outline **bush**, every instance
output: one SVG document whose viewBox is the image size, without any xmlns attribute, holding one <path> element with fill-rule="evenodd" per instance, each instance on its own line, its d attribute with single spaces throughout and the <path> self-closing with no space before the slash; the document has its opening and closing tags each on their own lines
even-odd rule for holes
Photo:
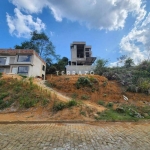
<svg viewBox="0 0 150 150">
<path fill-rule="evenodd" d="M 75 99 L 79 96 L 78 95 L 77 93 L 73 93 L 71 97 L 74 99 Z"/>
<path fill-rule="evenodd" d="M 63 102 L 55 102 L 53 106 L 53 110 L 56 111 L 63 110 L 66 106 L 67 105 Z"/>
<path fill-rule="evenodd" d="M 104 106 L 105 104 L 105 102 L 101 100 L 100 101 L 99 99 L 98 104 Z"/>
<path fill-rule="evenodd" d="M 46 106 L 49 102 L 49 100 L 45 99 L 43 99 L 41 103 L 42 103 L 42 106 Z"/>
<path fill-rule="evenodd" d="M 13 100 L 5 101 L 1 99 L 0 100 L 0 109 L 4 109 L 10 106 L 14 101 Z"/>
<path fill-rule="evenodd" d="M 86 100 L 88 100 L 90 97 L 87 95 L 83 95 L 82 94 L 81 99 Z"/>
<path fill-rule="evenodd" d="M 19 101 L 21 107 L 28 108 L 36 106 L 34 105 L 38 103 L 38 100 L 34 99 L 24 98 L 26 97 L 21 97 Z"/>
<path fill-rule="evenodd" d="M 76 106 L 77 105 L 77 101 L 75 100 L 70 100 L 67 104 L 68 107 Z"/>
<path fill-rule="evenodd" d="M 110 102 L 105 106 L 109 107 L 113 107 L 113 102 Z"/>
<path fill-rule="evenodd" d="M 0 95 L 0 99 L 3 99 L 9 95 L 9 93 L 1 93 Z"/>
</svg>

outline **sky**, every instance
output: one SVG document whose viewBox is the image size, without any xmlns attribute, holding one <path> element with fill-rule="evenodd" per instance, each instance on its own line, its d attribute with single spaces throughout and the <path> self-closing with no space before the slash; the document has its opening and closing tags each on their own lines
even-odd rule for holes
<svg viewBox="0 0 150 150">
<path fill-rule="evenodd" d="M 88 45 L 92 45 L 92 55 L 99 58 L 106 59 L 109 61 L 108 66 L 117 66 L 117 58 L 123 55 L 126 55 L 134 60 L 135 64 L 137 64 L 144 60 L 149 59 L 150 49 L 150 0 L 41 0 L 0 0 L 0 49 L 7 49 L 11 48 L 13 49 L 16 44 L 19 45 L 23 42 L 30 39 L 30 33 L 35 30 L 39 32 L 44 32 L 50 39 L 55 47 L 56 53 L 63 57 L 68 57 L 70 60 L 70 44 L 74 41 L 84 41 Z"/>
</svg>

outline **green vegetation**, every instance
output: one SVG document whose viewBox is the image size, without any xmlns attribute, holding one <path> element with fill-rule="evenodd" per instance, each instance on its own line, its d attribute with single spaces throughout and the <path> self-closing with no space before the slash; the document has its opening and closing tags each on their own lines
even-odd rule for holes
<svg viewBox="0 0 150 150">
<path fill-rule="evenodd" d="M 72 107 L 77 105 L 77 101 L 75 100 L 71 100 L 67 102 L 62 102 L 56 101 L 54 102 L 53 109 L 54 111 L 58 111 L 63 110 L 63 109 Z"/>
<path fill-rule="evenodd" d="M 14 78 L 9 78 L 7 79 L 0 79 L 0 109 L 4 109 L 11 106 L 14 102 L 21 108 L 28 108 L 36 106 L 37 103 L 39 103 L 43 106 L 44 106 L 49 102 L 47 94 L 44 94 L 44 92 L 40 90 L 38 86 L 33 84 L 33 79 L 31 78 L 28 79 L 28 81 L 24 81 L 24 77 L 22 80 L 12 79 Z M 37 93 L 39 94 L 36 94 Z"/>
<path fill-rule="evenodd" d="M 111 106 L 109 102 L 107 105 L 109 104 L 108 110 L 107 108 L 106 110 L 102 112 L 97 112 L 98 116 L 95 117 L 96 120 L 100 120 L 113 121 L 124 121 L 122 120 L 129 121 L 133 121 L 131 120 L 138 121 L 140 119 L 150 119 L 150 107 L 146 106 L 148 107 L 139 107 L 132 105 L 124 105 L 126 104 L 119 106 L 115 109 L 112 108 L 112 104 Z"/>
<path fill-rule="evenodd" d="M 81 98 L 83 100 L 87 100 L 91 98 L 87 95 L 82 95 Z"/>
<path fill-rule="evenodd" d="M 104 106 L 105 104 L 105 102 L 101 100 L 100 101 L 99 99 L 98 104 Z"/>
<path fill-rule="evenodd" d="M 75 85 L 77 89 L 84 88 L 82 87 L 87 87 L 91 88 L 91 89 L 93 93 L 94 87 L 93 89 L 94 85 L 97 85 L 98 87 L 99 83 L 100 82 L 96 81 L 98 80 L 93 77 L 79 77 Z"/>
<path fill-rule="evenodd" d="M 135 65 L 133 59 L 129 58 L 126 57 L 128 56 L 123 56 L 119 58 L 118 57 L 118 62 L 116 67 L 111 68 L 107 67 L 106 66 L 107 61 L 102 59 L 98 59 L 96 63 L 95 73 L 105 76 L 108 80 L 117 80 L 123 87 L 124 90 L 125 88 L 125 91 L 143 93 L 150 95 L 150 61 L 148 61 L 146 60 L 137 65 Z M 119 64 L 120 62 L 124 62 L 124 65 L 120 67 L 119 68 Z M 107 81 L 105 82 L 103 82 L 103 87 L 107 86 Z M 103 69 L 100 69 L 101 68 Z"/>
</svg>

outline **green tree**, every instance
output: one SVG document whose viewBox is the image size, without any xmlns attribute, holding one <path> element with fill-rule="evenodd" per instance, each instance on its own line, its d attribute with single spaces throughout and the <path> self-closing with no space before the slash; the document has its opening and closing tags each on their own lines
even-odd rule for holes
<svg viewBox="0 0 150 150">
<path fill-rule="evenodd" d="M 52 42 L 50 41 L 48 37 L 44 32 L 38 33 L 37 31 L 33 31 L 31 34 L 31 39 L 28 41 L 22 42 L 21 45 L 15 45 L 15 49 L 34 49 L 39 55 L 41 57 L 47 62 L 49 63 L 51 59 L 51 61 L 54 59 L 58 59 L 59 57 L 60 56 L 56 55 L 55 51 L 55 47 L 54 47 Z"/>
<path fill-rule="evenodd" d="M 108 64 L 108 60 L 102 59 L 98 59 L 96 62 L 95 73 L 101 75 L 105 72 L 106 72 L 107 68 L 106 67 L 107 62 Z"/>
<path fill-rule="evenodd" d="M 134 65 L 134 63 L 133 59 L 131 59 L 130 57 L 126 59 L 124 65 L 127 69 L 128 68 Z"/>
</svg>

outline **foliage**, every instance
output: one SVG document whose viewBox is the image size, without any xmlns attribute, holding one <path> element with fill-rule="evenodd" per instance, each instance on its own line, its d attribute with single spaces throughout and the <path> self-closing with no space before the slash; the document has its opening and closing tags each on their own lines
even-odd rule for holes
<svg viewBox="0 0 150 150">
<path fill-rule="evenodd" d="M 56 74 L 56 71 L 60 71 L 58 72 L 61 73 L 61 71 L 65 71 L 67 69 L 65 67 L 68 63 L 68 58 L 66 57 L 61 58 L 63 59 L 58 59 L 58 62 L 53 64 L 54 63 L 50 63 L 48 64 L 47 62 L 47 66 L 46 73 L 49 74 Z"/>
<path fill-rule="evenodd" d="M 127 69 L 128 68 L 134 65 L 134 63 L 133 59 L 131 59 L 130 57 L 126 59 L 124 65 Z"/>
<path fill-rule="evenodd" d="M 106 67 L 107 62 L 108 64 L 108 60 L 100 59 L 99 58 L 96 62 L 96 66 L 94 71 L 95 71 L 96 74 L 101 75 L 105 72 L 106 72 L 107 68 Z"/>
<path fill-rule="evenodd" d="M 55 101 L 53 107 L 54 112 L 55 111 L 59 111 L 64 109 L 65 108 L 69 108 L 77 105 L 77 101 L 75 100 L 71 100 L 67 102 L 63 102 Z"/>
<path fill-rule="evenodd" d="M 75 100 L 70 100 L 67 104 L 68 107 L 76 106 L 77 105 L 77 101 Z"/>
<path fill-rule="evenodd" d="M 39 90 L 39 88 L 35 85 L 33 84 L 32 79 L 33 78 L 29 79 L 31 81 L 29 82 L 22 80 L 24 79 L 20 80 L 15 79 L 11 78 L 6 79 L 0 80 L 0 87 L 2 86 L 4 88 L 0 88 L 0 105 L 0 109 L 3 109 L 10 106 L 15 102 L 19 107 L 26 108 L 34 107 L 38 102 L 42 102 L 41 103 L 44 107 L 50 101 L 46 101 L 48 100 L 47 97 L 50 97 L 44 94 L 43 91 Z M 39 93 L 41 95 L 38 95 Z M 37 92 L 38 94 L 36 94 Z"/>
<path fill-rule="evenodd" d="M 86 100 L 90 99 L 91 98 L 87 95 L 83 95 L 82 94 L 81 99 Z"/>
<path fill-rule="evenodd" d="M 98 85 L 98 83 L 97 79 L 96 79 L 92 77 L 79 77 L 75 85 L 77 89 L 80 89 L 82 87 L 90 87 L 93 91 L 93 86 L 96 85 Z"/>
<path fill-rule="evenodd" d="M 100 101 L 99 99 L 98 104 L 104 106 L 105 104 L 105 102 L 101 100 Z"/>
<path fill-rule="evenodd" d="M 109 102 L 109 104 L 108 102 L 106 106 L 110 108 L 113 107 L 113 102 Z"/>
<path fill-rule="evenodd" d="M 53 59 L 58 59 L 59 57 L 60 56 L 56 55 L 55 51 L 55 47 L 54 47 L 52 42 L 50 41 L 48 37 L 44 32 L 38 33 L 37 31 L 33 31 L 32 33 L 31 31 L 31 39 L 29 41 L 25 41 L 20 44 L 22 45 L 16 45 L 14 46 L 16 50 L 17 49 L 34 49 L 39 55 L 40 56 L 47 62 L 52 62 Z"/>
<path fill-rule="evenodd" d="M 0 71 L 0 79 L 2 77 L 2 73 Z"/>
</svg>

